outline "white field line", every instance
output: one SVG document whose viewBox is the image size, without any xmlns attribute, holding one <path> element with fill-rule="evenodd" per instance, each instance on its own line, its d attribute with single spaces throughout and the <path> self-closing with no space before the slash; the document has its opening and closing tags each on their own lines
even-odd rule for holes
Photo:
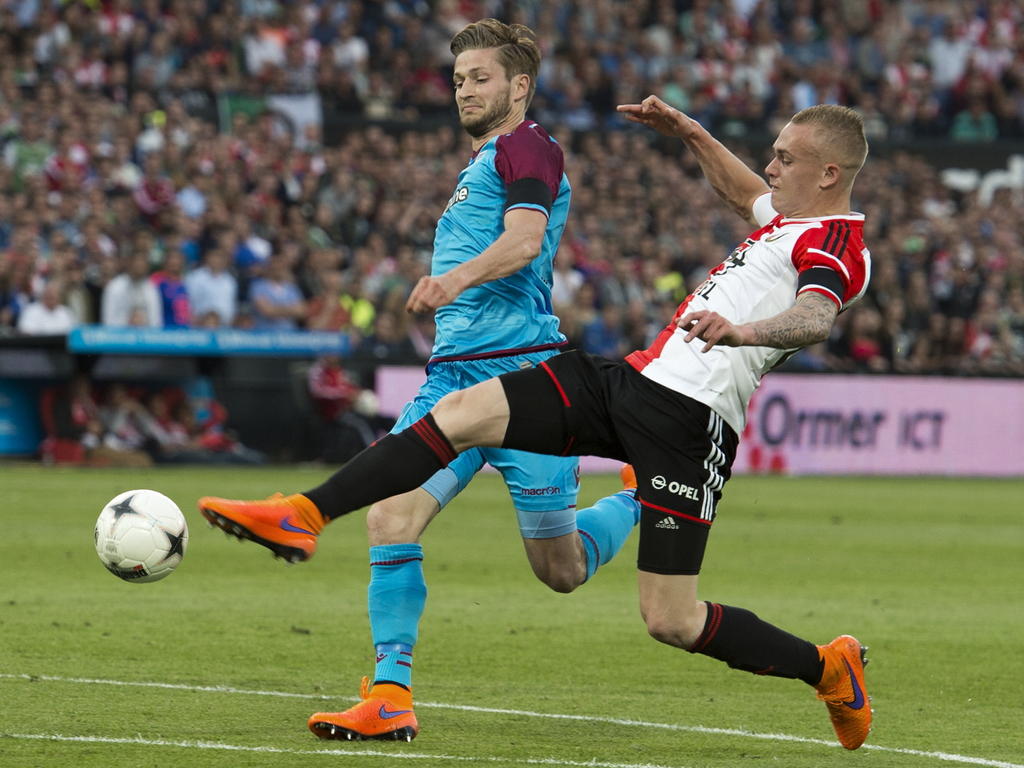
<svg viewBox="0 0 1024 768">
<path fill-rule="evenodd" d="M 831 741 L 780 733 L 766 733 L 738 729 L 664 723 L 599 716 L 552 713 L 445 703 L 416 701 L 416 706 L 423 708 L 436 708 L 480 713 L 587 722 L 597 722 L 641 728 L 651 728 L 682 732 L 731 736 L 770 741 L 809 744 L 838 748 L 838 743 Z M 143 681 L 125 681 L 105 679 L 0 673 L 0 679 L 152 688 L 198 692 L 207 692 L 315 700 L 358 701 L 358 697 L 245 689 L 228 686 L 211 686 Z M 1023 764 L 937 751 L 933 751 L 865 744 L 860 749 L 924 757 L 968 765 L 985 766 L 989 768 L 1024 768 Z"/>
<path fill-rule="evenodd" d="M 492 756 L 461 756 L 364 749 L 291 749 L 267 746 L 246 746 L 204 741 L 185 741 L 143 738 L 139 737 L 124 738 L 89 736 L 69 736 L 58 734 L 38 734 L 0 733 L 0 738 L 68 742 L 150 746 L 192 749 L 298 755 L 328 755 L 334 757 L 382 757 L 392 759 L 450 761 L 481 763 L 499 763 L 521 765 L 564 766 L 575 768 L 678 768 L 648 763 L 616 763 L 591 761 L 583 762 L 550 758 L 504 758 Z"/>
</svg>

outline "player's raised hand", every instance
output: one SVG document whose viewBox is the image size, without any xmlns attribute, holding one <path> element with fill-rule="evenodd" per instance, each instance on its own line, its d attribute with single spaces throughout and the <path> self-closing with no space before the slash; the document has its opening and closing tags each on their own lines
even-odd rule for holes
<svg viewBox="0 0 1024 768">
<path fill-rule="evenodd" d="M 457 298 L 459 292 L 449 285 L 450 281 L 445 279 L 448 275 L 426 276 L 420 278 L 407 301 L 406 312 L 418 313 L 431 311 L 451 303 Z"/>
<path fill-rule="evenodd" d="M 680 328 L 687 331 L 684 341 L 688 343 L 697 337 L 706 343 L 701 351 L 705 353 L 709 351 L 718 344 L 734 347 L 743 346 L 746 342 L 741 326 L 736 326 L 724 317 L 715 312 L 707 310 L 698 310 L 686 314 L 679 319 L 676 324 Z"/>
<path fill-rule="evenodd" d="M 650 95 L 639 104 L 625 104 L 617 106 L 617 111 L 625 116 L 627 120 L 647 126 L 665 135 L 681 138 L 685 138 L 695 131 L 696 122 L 680 111 L 670 106 L 655 95 Z"/>
</svg>

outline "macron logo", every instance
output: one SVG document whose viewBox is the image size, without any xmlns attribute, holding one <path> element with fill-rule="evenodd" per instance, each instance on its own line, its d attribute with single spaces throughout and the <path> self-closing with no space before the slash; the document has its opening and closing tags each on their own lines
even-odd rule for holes
<svg viewBox="0 0 1024 768">
<path fill-rule="evenodd" d="M 659 522 L 655 524 L 655 527 L 658 528 L 674 530 L 678 530 L 679 526 L 672 518 L 667 516 Z"/>
</svg>

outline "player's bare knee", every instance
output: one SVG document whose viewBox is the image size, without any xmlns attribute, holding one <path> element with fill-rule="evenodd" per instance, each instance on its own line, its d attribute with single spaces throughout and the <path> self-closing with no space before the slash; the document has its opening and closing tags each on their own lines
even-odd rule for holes
<svg viewBox="0 0 1024 768">
<path fill-rule="evenodd" d="M 420 526 L 414 516 L 406 513 L 404 509 L 393 500 L 389 499 L 372 505 L 368 511 L 366 520 L 369 543 L 374 546 L 391 544 L 408 543 L 416 541 L 420 533 Z"/>
<path fill-rule="evenodd" d="M 552 566 L 551 564 L 533 565 L 534 572 L 540 581 L 557 593 L 569 594 L 582 584 L 585 578 L 585 570 L 571 567 L 563 563 Z"/>
<path fill-rule="evenodd" d="M 689 614 L 675 614 L 659 613 L 645 617 L 648 632 L 651 637 L 660 642 L 679 648 L 687 650 L 693 646 L 702 630 Z"/>
</svg>

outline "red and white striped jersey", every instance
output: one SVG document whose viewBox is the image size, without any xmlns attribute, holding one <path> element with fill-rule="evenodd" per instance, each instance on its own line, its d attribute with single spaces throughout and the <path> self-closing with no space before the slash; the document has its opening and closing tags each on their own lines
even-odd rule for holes
<svg viewBox="0 0 1024 768">
<path fill-rule="evenodd" d="M 688 344 L 683 340 L 687 332 L 677 327 L 675 322 L 686 313 L 702 309 L 714 311 L 737 325 L 769 318 L 793 307 L 799 294 L 811 290 L 830 298 L 841 312 L 864 294 L 870 277 L 870 255 L 862 239 L 864 215 L 857 213 L 800 219 L 786 219 L 772 210 L 767 193 L 755 202 L 754 213 L 762 227 L 745 239 L 724 262 L 711 270 L 707 279 L 682 302 L 668 326 L 662 331 L 648 349 L 633 352 L 625 359 L 646 377 L 709 406 L 740 435 L 745 425 L 748 403 L 762 376 L 795 351 L 756 346 L 735 347 L 717 346 L 702 354 L 703 341 L 696 338 Z"/>
</svg>

